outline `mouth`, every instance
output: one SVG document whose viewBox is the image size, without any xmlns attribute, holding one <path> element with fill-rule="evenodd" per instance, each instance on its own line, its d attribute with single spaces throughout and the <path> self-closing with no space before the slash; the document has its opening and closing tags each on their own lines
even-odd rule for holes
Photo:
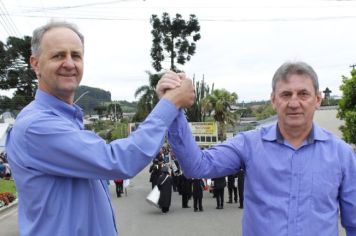
<svg viewBox="0 0 356 236">
<path fill-rule="evenodd" d="M 75 73 L 67 74 L 59 73 L 58 75 L 62 77 L 74 77 L 77 75 Z"/>
<path fill-rule="evenodd" d="M 296 117 L 301 116 L 304 114 L 300 113 L 287 113 L 287 116 L 292 117 Z"/>
</svg>

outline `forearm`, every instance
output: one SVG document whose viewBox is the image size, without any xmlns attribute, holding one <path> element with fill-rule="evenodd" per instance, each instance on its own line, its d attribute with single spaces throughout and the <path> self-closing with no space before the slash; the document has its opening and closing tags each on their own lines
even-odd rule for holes
<svg viewBox="0 0 356 236">
<path fill-rule="evenodd" d="M 216 145 L 211 148 L 204 150 L 200 150 L 200 147 L 196 144 L 195 139 L 192 134 L 186 119 L 183 113 L 179 114 L 170 127 L 168 133 L 168 139 L 173 151 L 177 158 L 183 172 L 187 176 L 193 178 L 208 178 L 224 176 L 236 173 L 240 167 L 242 158 L 236 149 L 236 146 L 232 143 L 236 143 L 237 141 L 224 142 L 224 143 Z"/>
<path fill-rule="evenodd" d="M 198 173 L 195 169 L 200 162 L 200 157 L 202 154 L 200 149 L 197 145 L 193 137 L 186 119 L 184 116 L 183 112 L 181 112 L 174 121 L 170 127 L 168 131 L 168 140 L 173 151 L 173 152 L 178 160 L 180 167 L 183 171 L 185 176 L 193 177 L 198 179 Z"/>
<path fill-rule="evenodd" d="M 28 139 L 26 152 L 30 157 L 23 157 L 26 166 L 30 168 L 35 168 L 45 173 L 54 175 L 84 178 L 119 179 L 125 179 L 130 178 L 135 175 L 147 165 L 153 158 L 159 150 L 164 140 L 168 128 L 178 113 L 177 109 L 167 101 L 162 100 L 135 132 L 125 139 L 116 140 L 108 144 L 101 138 L 92 132 L 75 128 L 69 123 L 61 120 L 54 123 L 52 117 L 48 117 L 47 125 L 43 126 L 43 122 L 33 122 L 28 130 L 26 140 Z"/>
</svg>

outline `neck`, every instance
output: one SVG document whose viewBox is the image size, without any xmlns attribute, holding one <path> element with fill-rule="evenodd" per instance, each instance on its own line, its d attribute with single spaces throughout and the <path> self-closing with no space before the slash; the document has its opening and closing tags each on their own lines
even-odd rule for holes
<svg viewBox="0 0 356 236">
<path fill-rule="evenodd" d="M 309 125 L 302 127 L 304 128 L 298 127 L 287 127 L 279 126 L 279 129 L 284 139 L 288 141 L 294 148 L 298 148 L 302 145 L 303 141 L 307 138 L 310 133 L 312 128 L 312 124 L 309 124 Z"/>
</svg>

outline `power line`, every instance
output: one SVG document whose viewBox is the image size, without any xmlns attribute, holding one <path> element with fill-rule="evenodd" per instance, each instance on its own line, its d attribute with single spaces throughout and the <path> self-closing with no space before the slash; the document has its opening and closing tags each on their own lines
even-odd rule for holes
<svg viewBox="0 0 356 236">
<path fill-rule="evenodd" d="M 11 29 L 14 34 L 12 35 L 17 35 L 17 36 L 21 35 L 18 29 L 12 19 L 3 2 L 0 0 L 0 5 L 1 17 L 4 21 L 5 24 L 8 23 L 8 27 Z"/>
<path fill-rule="evenodd" d="M 335 20 L 339 20 L 356 19 L 356 16 L 351 15 L 349 16 L 336 16 L 314 17 L 292 17 L 274 18 L 270 19 L 266 18 L 256 18 L 254 19 L 250 18 L 240 19 L 235 19 L 227 18 L 223 19 L 203 18 L 199 18 L 199 22 L 256 22 L 278 22 L 301 21 L 320 21 Z M 99 17 L 81 16 L 65 16 L 65 18 L 81 20 L 92 20 L 115 21 L 148 21 L 148 18 L 140 18 L 118 17 L 104 17 L 98 16 Z M 19 16 L 31 18 L 42 18 L 47 16 L 41 15 L 16 15 Z M 54 16 L 50 17 L 54 19 L 61 18 L 61 19 L 64 17 Z"/>
</svg>

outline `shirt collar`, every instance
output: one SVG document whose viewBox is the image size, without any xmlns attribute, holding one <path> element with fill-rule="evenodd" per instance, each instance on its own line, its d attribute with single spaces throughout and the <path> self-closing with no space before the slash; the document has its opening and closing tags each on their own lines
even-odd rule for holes
<svg viewBox="0 0 356 236">
<path fill-rule="evenodd" d="M 275 124 L 266 128 L 262 128 L 262 139 L 266 140 L 267 141 L 276 141 L 279 143 L 284 143 L 284 139 L 279 129 L 278 124 L 278 123 Z M 313 143 L 316 139 L 317 140 L 321 141 L 329 139 L 324 130 L 314 123 L 313 124 L 312 128 L 306 139 L 306 143 L 309 144 Z"/>
<path fill-rule="evenodd" d="M 76 118 L 82 118 L 83 114 L 82 110 L 79 106 L 75 104 L 71 105 L 57 98 L 56 97 L 45 92 L 40 89 L 37 89 L 35 97 L 35 101 L 42 105 L 43 105 L 50 108 L 54 113 L 59 114 L 71 119 Z"/>
</svg>

